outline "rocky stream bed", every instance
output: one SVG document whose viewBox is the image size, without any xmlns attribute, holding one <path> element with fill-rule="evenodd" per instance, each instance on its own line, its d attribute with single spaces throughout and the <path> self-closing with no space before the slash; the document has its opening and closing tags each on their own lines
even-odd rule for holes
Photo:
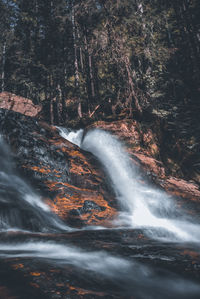
<svg viewBox="0 0 200 299">
<path fill-rule="evenodd" d="M 0 109 L 0 131 L 1 135 L 0 152 L 1 157 L 0 169 L 0 298 L 161 298 L 200 298 L 200 250 L 199 245 L 200 201 L 200 192 L 197 184 L 168 174 L 163 164 L 159 159 L 159 153 L 157 141 L 150 129 L 145 132 L 141 140 L 141 129 L 135 121 L 97 122 L 85 129 L 82 137 L 87 149 L 89 134 L 97 128 L 103 129 L 104 137 L 110 140 L 110 132 L 119 138 L 111 141 L 115 143 L 115 148 L 125 148 L 123 153 L 129 155 L 129 163 L 134 168 L 136 189 L 140 192 L 152 191 L 148 198 L 160 198 L 153 217 L 149 212 L 145 203 L 143 217 L 152 216 L 156 224 L 136 224 L 133 212 L 132 224 L 124 222 L 124 213 L 129 220 L 131 209 L 128 204 L 123 207 L 123 192 L 129 192 L 130 183 L 125 186 L 126 190 L 121 191 L 123 181 L 120 176 L 128 172 L 121 168 L 118 176 L 118 167 L 114 171 L 120 180 L 116 185 L 116 178 L 109 175 L 112 165 L 98 158 L 98 151 L 92 142 L 89 148 L 97 151 L 93 154 L 76 145 L 61 137 L 59 129 L 33 117 L 5 109 Z M 138 194 L 131 194 L 126 202 L 133 199 Z M 119 157 L 119 164 L 124 159 Z M 99 136 L 93 135 L 93 140 Z M 107 144 L 103 142 L 104 149 Z"/>
</svg>

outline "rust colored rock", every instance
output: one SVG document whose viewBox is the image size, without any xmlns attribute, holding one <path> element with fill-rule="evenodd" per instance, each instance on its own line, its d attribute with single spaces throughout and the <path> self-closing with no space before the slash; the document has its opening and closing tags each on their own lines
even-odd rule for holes
<svg viewBox="0 0 200 299">
<path fill-rule="evenodd" d="M 151 157 L 158 158 L 159 156 L 159 150 L 158 141 L 156 136 L 151 129 L 141 125 L 142 124 L 134 120 L 117 120 L 119 121 L 107 122 L 103 121 L 99 121 L 90 126 L 89 128 L 100 128 L 111 132 L 115 135 L 117 135 L 120 139 L 121 140 L 125 142 L 128 148 L 131 152 L 139 152 L 150 156 Z"/>
<path fill-rule="evenodd" d="M 5 109 L 0 109 L 0 129 L 10 145 L 15 154 L 16 163 L 21 174 L 27 180 L 35 187 L 52 209 L 55 212 L 67 223 L 73 226 L 92 225 L 102 225 L 112 219 L 116 213 L 115 201 L 112 193 L 108 188 L 105 176 L 92 155 L 81 150 L 75 145 L 60 137 L 57 128 L 49 125 L 44 122 L 36 121 L 36 119 L 11 111 L 7 114 Z"/>
<path fill-rule="evenodd" d="M 156 177 L 163 180 L 166 176 L 165 172 L 165 168 L 163 164 L 159 159 L 159 150 L 158 141 L 153 133 L 150 128 L 146 128 L 138 122 L 134 120 L 120 120 L 110 123 L 102 121 L 97 122 L 93 124 L 90 128 L 98 128 L 109 131 L 118 137 L 122 141 L 125 143 L 125 146 L 132 159 L 135 164 L 143 169 L 144 173 L 148 173 L 153 179 Z"/>
<path fill-rule="evenodd" d="M 120 120 L 109 123 L 111 122 L 100 121 L 95 123 L 88 128 L 98 128 L 109 131 L 115 135 L 121 140 L 125 143 L 127 150 L 136 166 L 140 166 L 141 170 L 146 175 L 159 187 L 160 187 L 166 191 L 170 194 L 187 199 L 196 200 L 200 200 L 200 191 L 199 186 L 194 183 L 186 181 L 186 180 L 167 175 L 166 167 L 163 162 L 159 159 L 160 157 L 159 148 L 160 148 L 158 139 L 151 129 L 144 125 L 134 120 Z"/>
<path fill-rule="evenodd" d="M 150 171 L 160 178 L 162 178 L 162 179 L 166 177 L 165 173 L 165 169 L 163 163 L 153 158 L 143 154 L 139 153 L 134 153 L 134 156 L 138 158 L 141 166 L 142 166 L 144 170 L 149 171 Z"/>
<path fill-rule="evenodd" d="M 169 177 L 164 181 L 163 186 L 166 191 L 173 195 L 178 196 L 196 201 L 200 201 L 200 191 L 198 187 L 195 183 L 184 181 L 186 180 L 176 178 L 174 177 Z"/>
<path fill-rule="evenodd" d="M 7 92 L 3 92 L 1 93 L 0 94 L 0 108 L 6 109 L 9 110 L 13 110 L 13 111 L 21 113 L 27 116 L 36 117 L 40 111 L 41 111 L 42 107 L 38 105 L 34 105 L 32 101 L 31 100 L 20 96 L 15 96 L 17 95 Z"/>
</svg>

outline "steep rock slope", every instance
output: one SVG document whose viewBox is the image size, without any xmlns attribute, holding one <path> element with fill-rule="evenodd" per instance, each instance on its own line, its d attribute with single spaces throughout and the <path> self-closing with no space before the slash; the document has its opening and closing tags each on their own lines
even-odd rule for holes
<svg viewBox="0 0 200 299">
<path fill-rule="evenodd" d="M 112 218 L 116 212 L 112 195 L 106 184 L 106 178 L 92 156 L 84 152 L 74 145 L 60 137 L 56 127 L 52 127 L 43 122 L 39 122 L 35 119 L 9 110 L 0 109 L 0 131 L 10 146 L 14 154 L 14 159 L 18 170 L 22 176 L 36 188 L 43 198 L 61 218 L 71 225 L 76 226 L 95 224 L 102 224 Z"/>
</svg>

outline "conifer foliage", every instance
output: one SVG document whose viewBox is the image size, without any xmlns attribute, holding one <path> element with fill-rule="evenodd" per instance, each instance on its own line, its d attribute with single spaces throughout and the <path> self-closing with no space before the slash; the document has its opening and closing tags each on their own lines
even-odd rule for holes
<svg viewBox="0 0 200 299">
<path fill-rule="evenodd" d="M 49 117 L 52 123 L 64 123 L 71 114 L 78 118 L 97 116 L 102 117 L 110 115 L 131 117 L 135 114 L 142 115 L 144 110 L 162 105 L 197 101 L 199 91 L 200 65 L 199 53 L 200 49 L 200 27 L 199 22 L 200 4 L 198 0 L 172 0 L 166 1 L 150 0 L 87 0 L 83 1 L 79 0 L 0 0 L 0 88 L 32 99 L 36 103 L 41 103 L 48 107 Z"/>
</svg>

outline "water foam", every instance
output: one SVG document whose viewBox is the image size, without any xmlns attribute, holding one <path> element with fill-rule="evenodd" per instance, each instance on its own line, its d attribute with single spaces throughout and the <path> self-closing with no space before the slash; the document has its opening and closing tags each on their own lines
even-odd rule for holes
<svg viewBox="0 0 200 299">
<path fill-rule="evenodd" d="M 6 231 L 4 230 L 16 229 L 28 231 L 36 231 L 61 230 L 69 230 L 70 228 L 63 223 L 56 215 L 52 213 L 49 206 L 43 201 L 39 195 L 35 193 L 31 187 L 17 174 L 14 167 L 14 163 L 12 159 L 12 155 L 8 147 L 0 135 L 0 200 L 1 204 L 0 219 L 0 230 Z"/>
<path fill-rule="evenodd" d="M 80 129 L 76 131 L 72 131 L 66 128 L 62 127 L 57 127 L 60 133 L 60 136 L 74 144 L 80 147 L 81 146 L 81 142 L 83 134 L 83 129 Z"/>
<path fill-rule="evenodd" d="M 145 186 L 139 182 L 140 176 L 139 172 L 134 165 L 130 157 L 119 140 L 107 132 L 99 129 L 95 129 L 88 132 L 85 136 L 81 145 L 81 148 L 92 153 L 100 160 L 109 176 L 111 179 L 117 198 L 121 205 L 122 211 L 117 223 L 121 225 L 125 224 L 132 227 L 143 228 L 149 228 L 149 236 L 156 238 L 162 238 L 167 241 L 198 242 L 200 239 L 200 226 L 185 219 L 184 215 L 181 211 L 177 213 L 177 208 L 173 199 L 169 197 L 166 193 L 149 186 Z M 157 229 L 154 231 L 151 229 Z"/>
</svg>

